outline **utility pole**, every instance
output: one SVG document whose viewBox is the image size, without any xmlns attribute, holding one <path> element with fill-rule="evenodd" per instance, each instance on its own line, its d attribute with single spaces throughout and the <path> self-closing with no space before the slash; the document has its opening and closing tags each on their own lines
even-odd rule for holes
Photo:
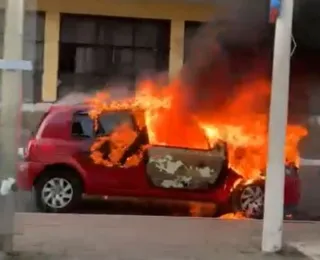
<svg viewBox="0 0 320 260">
<path fill-rule="evenodd" d="M 285 171 L 284 166 L 285 155 L 284 151 L 288 112 L 288 103 L 290 76 L 291 41 L 294 0 L 281 0 L 281 8 L 279 16 L 276 20 L 275 38 L 274 45 L 273 69 L 272 74 L 271 97 L 269 123 L 269 145 L 267 170 L 265 192 L 265 203 L 262 238 L 262 251 L 272 253 L 282 250 L 283 240 L 284 194 L 284 187 Z M 271 8 L 275 8 L 275 5 L 278 0 L 271 0 Z"/>
<path fill-rule="evenodd" d="M 32 63 L 23 60 L 23 36 L 25 5 L 25 0 L 6 0 L 5 13 L 4 33 L 3 58 L 0 62 L 0 68 L 2 76 L 1 81 L 1 103 L 0 126 L 0 170 L 1 192 L 0 196 L 2 207 L 0 218 L 0 251 L 4 252 L 8 252 L 12 251 L 12 245 L 14 229 L 15 196 L 13 192 L 3 192 L 7 189 L 3 187 L 15 179 L 17 168 L 17 148 L 19 137 L 19 133 L 21 126 L 22 85 L 23 87 L 22 74 L 22 70 L 32 70 Z"/>
</svg>

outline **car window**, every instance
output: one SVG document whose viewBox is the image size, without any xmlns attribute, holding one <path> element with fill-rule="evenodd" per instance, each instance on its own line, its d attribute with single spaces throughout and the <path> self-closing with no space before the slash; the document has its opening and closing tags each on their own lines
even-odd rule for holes
<svg viewBox="0 0 320 260">
<path fill-rule="evenodd" d="M 87 114 L 83 113 L 76 113 L 73 118 L 72 127 L 72 136 L 80 137 L 85 138 L 92 138 L 94 137 L 94 133 L 93 129 L 94 129 L 92 120 Z"/>
<path fill-rule="evenodd" d="M 107 135 L 111 133 L 115 128 L 117 126 L 118 126 L 123 123 L 128 123 L 132 125 L 133 127 L 132 115 L 128 112 L 124 112 L 120 111 L 122 112 L 114 112 L 106 113 L 100 116 L 99 121 L 98 135 Z"/>
</svg>

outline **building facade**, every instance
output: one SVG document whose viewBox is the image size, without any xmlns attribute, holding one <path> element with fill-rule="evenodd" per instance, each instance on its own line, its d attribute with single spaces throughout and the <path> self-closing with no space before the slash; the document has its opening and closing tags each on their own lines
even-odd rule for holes
<svg viewBox="0 0 320 260">
<path fill-rule="evenodd" d="M 25 18 L 25 59 L 33 59 L 35 66 L 33 72 L 25 75 L 24 98 L 25 102 L 53 102 L 68 93 L 74 91 L 89 92 L 103 87 L 107 84 L 115 84 L 119 82 L 124 82 L 133 88 L 135 82 L 139 76 L 147 73 L 168 71 L 170 76 L 178 72 L 184 61 L 186 43 L 193 33 L 196 26 L 213 17 L 217 11 L 212 4 L 187 1 L 162 1 L 134 0 L 130 1 L 92 0 L 38 0 L 36 19 L 33 19 L 36 27 L 33 44 L 28 44 L 29 33 L 27 28 L 33 28 L 28 21 L 28 11 Z M 0 15 L 0 24 L 4 17 Z M 0 31 L 0 38 L 4 32 Z"/>
</svg>

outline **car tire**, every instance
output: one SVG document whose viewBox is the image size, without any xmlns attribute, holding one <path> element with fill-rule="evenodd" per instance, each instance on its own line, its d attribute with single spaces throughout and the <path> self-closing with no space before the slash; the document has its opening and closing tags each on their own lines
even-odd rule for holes
<svg viewBox="0 0 320 260">
<path fill-rule="evenodd" d="M 37 208 L 40 212 L 55 213 L 67 213 L 71 212 L 78 206 L 81 201 L 82 195 L 83 190 L 81 181 L 77 174 L 72 171 L 68 170 L 62 172 L 59 169 L 59 172 L 53 171 L 48 171 L 42 174 L 40 178 L 36 183 L 34 187 L 34 195 L 35 203 Z"/>
<path fill-rule="evenodd" d="M 261 219 L 263 218 L 264 206 L 264 198 L 265 184 L 263 180 L 259 180 L 249 184 L 247 184 L 244 182 L 240 183 L 233 191 L 231 197 L 231 203 L 232 209 L 234 213 L 241 213 L 248 218 Z"/>
</svg>

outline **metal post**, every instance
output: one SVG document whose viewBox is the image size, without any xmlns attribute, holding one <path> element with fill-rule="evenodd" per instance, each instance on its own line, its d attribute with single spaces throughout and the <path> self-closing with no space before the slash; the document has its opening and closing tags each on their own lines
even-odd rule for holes
<svg viewBox="0 0 320 260">
<path fill-rule="evenodd" d="M 267 252 L 276 252 L 282 249 L 283 218 L 284 212 L 283 208 L 284 202 L 284 180 L 285 176 L 284 167 L 284 161 L 285 157 L 284 150 L 288 110 L 289 81 L 290 71 L 291 38 L 294 0 L 282 0 L 280 17 L 276 20 L 276 26 L 274 47 L 273 68 L 271 94 L 270 114 L 269 121 L 269 142 L 268 161 L 266 183 L 264 217 L 262 239 L 262 251 Z"/>
<path fill-rule="evenodd" d="M 18 132 L 20 129 L 20 124 L 22 96 L 23 45 L 23 37 L 24 7 L 24 0 L 7 0 L 5 12 L 3 59 L 0 64 L 0 69 L 2 69 L 1 94 L 0 136 L 0 178 L 2 191 L 0 196 L 3 203 L 3 207 L 0 218 L 0 251 L 8 252 L 12 251 L 12 244 L 14 228 L 14 214 L 15 208 L 14 204 L 15 200 L 12 191 L 7 194 L 5 186 L 11 181 L 15 179 L 17 167 L 17 148 Z"/>
</svg>

